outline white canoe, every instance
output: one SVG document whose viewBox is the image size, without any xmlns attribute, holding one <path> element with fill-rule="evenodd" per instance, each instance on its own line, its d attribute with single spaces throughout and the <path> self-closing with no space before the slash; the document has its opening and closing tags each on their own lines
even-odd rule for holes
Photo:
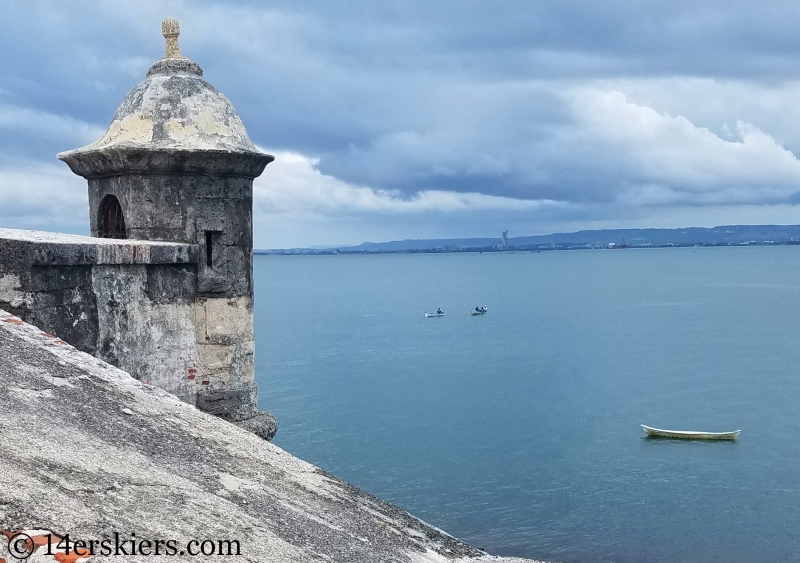
<svg viewBox="0 0 800 563">
<path fill-rule="evenodd" d="M 430 313 L 426 312 L 425 315 L 426 318 L 439 317 L 445 316 L 444 315 L 444 313 Z"/>
<path fill-rule="evenodd" d="M 641 426 L 648 435 L 653 436 L 673 438 L 684 439 L 722 440 L 734 440 L 740 434 L 741 430 L 717 433 L 713 432 L 685 431 L 667 430 L 650 427 L 642 424 Z"/>
<path fill-rule="evenodd" d="M 487 311 L 472 310 L 470 315 L 483 315 L 488 313 L 488 309 Z"/>
</svg>

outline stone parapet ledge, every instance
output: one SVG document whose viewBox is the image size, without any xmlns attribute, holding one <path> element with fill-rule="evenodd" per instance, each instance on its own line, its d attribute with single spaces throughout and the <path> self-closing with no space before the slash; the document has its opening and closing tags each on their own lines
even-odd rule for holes
<svg viewBox="0 0 800 563">
<path fill-rule="evenodd" d="M 178 243 L 123 239 L 113 239 L 37 231 L 0 228 L 0 263 L 13 264 L 17 267 L 22 266 L 56 266 L 152 264 L 182 264 L 197 263 L 200 256 L 200 249 L 198 245 Z"/>
</svg>

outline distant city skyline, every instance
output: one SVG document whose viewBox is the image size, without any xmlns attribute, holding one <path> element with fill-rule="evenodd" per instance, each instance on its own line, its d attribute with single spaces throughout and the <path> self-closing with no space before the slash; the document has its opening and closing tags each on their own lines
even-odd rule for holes
<svg viewBox="0 0 800 563">
<path fill-rule="evenodd" d="M 265 249 L 256 247 L 256 254 L 289 253 L 328 254 L 332 251 L 363 253 L 381 253 L 441 251 L 469 251 L 554 250 L 569 250 L 589 248 L 631 248 L 692 246 L 800 245 L 800 225 L 722 225 L 710 228 L 700 227 L 665 229 L 648 228 L 644 229 L 611 229 L 553 233 L 542 235 L 528 235 L 508 236 L 509 232 L 504 230 L 499 237 L 450 238 L 434 239 L 406 239 L 390 241 L 371 241 L 355 245 L 321 246 Z"/>
<path fill-rule="evenodd" d="M 108 126 L 119 102 L 164 52 L 159 22 L 167 16 L 181 20 L 181 51 L 204 67 L 206 79 L 234 102 L 255 144 L 277 157 L 255 184 L 254 237 L 257 248 L 331 246 L 417 238 L 495 237 L 503 230 L 528 235 L 591 229 L 800 223 L 800 66 L 800 5 L 751 1 L 654 4 L 629 0 L 600 4 L 586 0 L 477 2 L 411 1 L 400 6 L 355 0 L 341 2 L 172 0 L 104 1 L 9 0 L 1 5 L 0 62 L 0 226 L 85 233 L 88 209 L 85 183 L 54 158 L 56 153 L 93 142 Z"/>
</svg>

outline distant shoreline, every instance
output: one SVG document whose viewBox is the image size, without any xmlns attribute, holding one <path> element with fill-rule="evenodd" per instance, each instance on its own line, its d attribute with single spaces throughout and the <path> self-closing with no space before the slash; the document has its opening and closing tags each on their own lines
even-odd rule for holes
<svg viewBox="0 0 800 563">
<path fill-rule="evenodd" d="M 560 245 L 536 247 L 518 247 L 514 246 L 504 249 L 499 249 L 490 247 L 482 248 L 444 249 L 396 250 L 378 250 L 374 251 L 342 249 L 324 250 L 303 249 L 297 250 L 283 250 L 253 249 L 253 255 L 273 255 L 286 256 L 309 255 L 376 255 L 399 254 L 439 254 L 462 253 L 536 253 L 548 251 L 591 250 L 655 249 L 672 248 L 730 247 L 777 246 L 787 246 L 800 245 L 800 241 L 780 242 L 730 243 L 640 245 L 601 246 L 579 245 Z"/>
<path fill-rule="evenodd" d="M 354 246 L 276 249 L 254 249 L 254 255 L 415 254 L 419 253 L 430 254 L 468 252 L 472 253 L 495 252 L 539 252 L 555 250 L 654 248 L 710 247 L 731 246 L 780 246 L 800 244 L 800 225 L 731 225 L 708 228 L 696 227 L 673 229 L 626 229 L 585 231 L 509 238 L 505 236 L 498 238 L 430 239 L 407 240 L 373 243 L 369 242 Z"/>
</svg>

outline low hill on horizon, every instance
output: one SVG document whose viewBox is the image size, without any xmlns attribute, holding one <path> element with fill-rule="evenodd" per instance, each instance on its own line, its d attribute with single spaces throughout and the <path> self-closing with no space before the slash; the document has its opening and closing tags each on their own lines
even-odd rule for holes
<svg viewBox="0 0 800 563">
<path fill-rule="evenodd" d="M 636 229 L 585 230 L 576 232 L 526 236 L 508 238 L 505 246 L 500 237 L 437 239 L 411 239 L 383 242 L 365 242 L 354 246 L 259 250 L 253 250 L 257 254 L 318 254 L 343 253 L 455 252 L 466 251 L 576 249 L 583 248 L 693 246 L 800 244 L 800 225 L 727 225 L 712 227 L 693 227 L 670 229 L 658 229 L 654 228 Z"/>
</svg>

